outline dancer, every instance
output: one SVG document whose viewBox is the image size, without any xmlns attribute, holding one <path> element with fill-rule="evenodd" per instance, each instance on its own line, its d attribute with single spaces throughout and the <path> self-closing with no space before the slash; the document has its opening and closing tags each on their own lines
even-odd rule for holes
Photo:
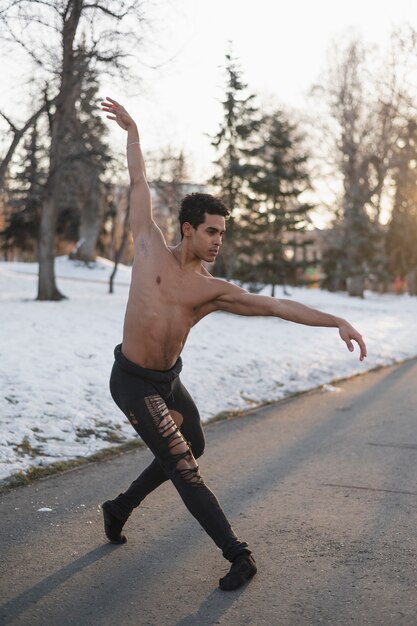
<svg viewBox="0 0 417 626">
<path fill-rule="evenodd" d="M 102 504 L 106 537 L 114 543 L 124 543 L 123 527 L 133 509 L 139 505 L 147 495 L 168 479 L 172 481 L 185 505 L 231 563 L 230 571 L 218 582 L 222 590 L 238 589 L 257 572 L 256 564 L 247 543 L 237 537 L 216 498 L 204 482 L 196 460 L 204 451 L 204 439 L 198 411 L 190 395 L 180 381 L 182 362 L 180 356 L 190 330 L 197 322 L 210 313 L 218 310 L 248 316 L 274 316 L 305 325 L 338 328 L 340 336 L 350 351 L 355 350 L 351 340 L 358 342 L 361 361 L 366 357 L 366 347 L 360 334 L 345 320 L 288 300 L 252 294 L 241 288 L 224 280 L 212 277 L 202 262 L 213 262 L 220 250 L 229 212 L 223 203 L 209 194 L 193 193 L 183 198 L 179 215 L 182 241 L 176 246 L 168 247 L 161 232 L 153 220 L 151 199 L 137 125 L 124 107 L 111 98 L 106 98 L 101 109 L 127 133 L 127 160 L 131 184 L 130 199 L 130 224 L 134 240 L 134 257 L 131 284 L 125 317 L 122 344 L 115 347 L 115 358 L 110 381 L 110 388 L 113 399 L 151 451 L 155 458 L 125 492 Z"/>
</svg>

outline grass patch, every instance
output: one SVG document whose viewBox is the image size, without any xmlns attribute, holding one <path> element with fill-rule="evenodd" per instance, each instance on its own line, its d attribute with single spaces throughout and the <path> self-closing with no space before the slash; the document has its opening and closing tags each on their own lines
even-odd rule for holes
<svg viewBox="0 0 417 626">
<path fill-rule="evenodd" d="M 76 439 L 79 440 L 84 438 L 88 438 L 96 435 L 96 431 L 94 429 L 90 428 L 82 428 L 80 427 L 76 429 Z"/>
<path fill-rule="evenodd" d="M 31 484 L 35 481 L 55 475 L 64 473 L 79 468 L 88 464 L 110 459 L 144 446 L 141 440 L 135 439 L 122 444 L 101 450 L 87 457 L 55 462 L 45 466 L 34 466 L 25 471 L 21 471 L 14 474 L 7 478 L 0 481 L 0 495 L 8 491 L 17 487 L 26 486 Z"/>
<path fill-rule="evenodd" d="M 112 424 L 102 421 L 95 421 L 95 428 L 82 428 L 80 427 L 76 429 L 76 440 L 80 441 L 85 438 L 94 437 L 109 443 L 120 444 L 126 442 L 126 437 L 121 434 L 121 426 L 118 424 Z"/>
<path fill-rule="evenodd" d="M 14 451 L 20 456 L 24 456 L 27 455 L 33 458 L 35 458 L 42 453 L 42 449 L 37 447 L 32 446 L 32 445 L 27 437 L 24 437 L 21 443 L 13 446 Z"/>
<path fill-rule="evenodd" d="M 117 432 L 116 432 L 109 430 L 104 433 L 97 436 L 108 443 L 122 443 L 127 440 L 124 436 Z"/>
</svg>

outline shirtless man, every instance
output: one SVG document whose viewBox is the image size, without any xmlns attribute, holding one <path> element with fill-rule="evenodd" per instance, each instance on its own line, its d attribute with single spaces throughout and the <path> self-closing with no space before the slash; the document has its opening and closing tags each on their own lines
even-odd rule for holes
<svg viewBox="0 0 417 626">
<path fill-rule="evenodd" d="M 125 492 L 102 504 L 106 537 L 114 543 L 124 543 L 123 527 L 133 509 L 152 491 L 166 480 L 170 479 L 189 510 L 232 564 L 230 570 L 218 583 L 222 590 L 238 589 L 257 572 L 256 565 L 247 543 L 238 539 L 217 500 L 203 480 L 196 460 L 204 450 L 204 439 L 197 407 L 179 379 L 182 363 L 180 355 L 190 330 L 196 323 L 211 312 L 221 311 L 248 316 L 273 316 L 305 325 L 338 328 L 340 336 L 350 351 L 355 350 L 351 340 L 358 342 L 361 361 L 366 357 L 366 347 L 360 334 L 345 320 L 288 300 L 252 294 L 224 280 L 212 277 L 201 263 L 216 260 L 225 230 L 225 220 L 229 213 L 223 203 L 208 194 L 193 193 L 183 199 L 180 212 L 181 242 L 176 246 L 168 247 L 160 230 L 153 220 L 150 190 L 148 186 L 137 126 L 126 110 L 114 100 L 107 98 L 101 109 L 123 129 L 127 131 L 127 160 L 131 183 L 130 204 L 130 224 L 134 240 L 134 259 L 131 284 L 124 325 L 122 344 L 116 347 L 110 387 L 113 398 L 155 457 L 151 463 Z"/>
</svg>

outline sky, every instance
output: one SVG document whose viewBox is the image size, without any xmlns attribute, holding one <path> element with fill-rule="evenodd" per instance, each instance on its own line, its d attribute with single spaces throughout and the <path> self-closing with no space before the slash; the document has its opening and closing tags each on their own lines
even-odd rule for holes
<svg viewBox="0 0 417 626">
<path fill-rule="evenodd" d="M 144 12 L 149 24 L 143 48 L 139 50 L 131 74 L 118 83 L 107 80 L 102 83 L 103 96 L 109 95 L 122 102 L 138 122 L 144 150 L 156 150 L 170 145 L 177 151 L 182 149 L 189 158 L 191 175 L 195 182 L 203 182 L 210 174 L 214 153 L 208 136 L 215 133 L 222 118 L 221 100 L 224 86 L 224 58 L 230 40 L 250 91 L 258 94 L 260 103 L 269 106 L 274 104 L 292 110 L 307 111 L 311 105 L 307 98 L 308 91 L 318 79 L 326 64 L 326 57 L 332 42 L 344 40 L 353 32 L 363 36 L 366 40 L 384 46 L 393 27 L 409 23 L 417 29 L 417 4 L 415 0 L 314 0 L 294 0 L 287 2 L 276 0 L 259 0 L 255 3 L 241 0 L 144 0 Z M 24 68 L 24 56 L 5 55 L 2 60 L 2 91 L 0 95 L 0 110 L 5 110 L 11 117 L 18 116 L 25 98 L 19 86 L 19 77 Z M 111 140 L 115 152 L 123 151 L 124 141 L 123 131 L 112 127 Z M 0 122 L 0 131 L 6 127 Z"/>
<path fill-rule="evenodd" d="M 122 100 L 139 121 L 143 145 L 153 148 L 168 144 L 184 149 L 192 161 L 196 178 L 204 178 L 208 175 L 213 154 L 207 134 L 215 134 L 222 117 L 221 100 L 224 82 L 224 58 L 229 40 L 233 42 L 234 53 L 240 62 L 244 77 L 251 91 L 257 93 L 261 102 L 305 111 L 309 106 L 306 94 L 323 71 L 331 42 L 345 40 L 349 33 L 357 33 L 369 41 L 384 45 L 394 27 L 408 22 L 417 28 L 417 3 L 413 0 L 352 0 L 347 1 L 321 0 L 294 0 L 290 2 L 259 0 L 255 3 L 241 0 L 212 0 L 208 2 L 192 0 L 174 0 L 168 3 L 162 1 L 149 5 L 149 14 L 155 29 L 153 36 L 160 49 L 150 47 L 145 56 L 155 56 L 163 65 L 155 72 L 144 71 L 142 85 L 113 95 Z M 106 83 L 103 88 L 108 96 L 112 90 L 112 86 Z"/>
</svg>

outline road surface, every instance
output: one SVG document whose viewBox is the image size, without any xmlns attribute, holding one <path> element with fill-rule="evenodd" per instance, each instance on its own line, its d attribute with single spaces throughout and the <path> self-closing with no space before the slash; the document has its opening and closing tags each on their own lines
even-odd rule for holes
<svg viewBox="0 0 417 626">
<path fill-rule="evenodd" d="M 318 390 L 266 407 L 246 416 L 206 426 L 207 448 L 200 464 L 205 480 L 218 496 L 237 533 L 251 545 L 259 567 L 258 575 L 243 589 L 230 594 L 217 590 L 217 579 L 228 570 L 227 562 L 183 506 L 171 484 L 164 485 L 136 510 L 126 526 L 128 541 L 124 546 L 111 546 L 104 537 L 99 503 L 120 493 L 151 459 L 145 448 L 41 481 L 3 495 L 1 505 L 1 624 L 40 626 L 131 626 L 308 626 L 325 624 L 335 626 L 415 626 L 417 622 L 417 418 L 417 360 L 339 383 L 336 389 Z"/>
</svg>

